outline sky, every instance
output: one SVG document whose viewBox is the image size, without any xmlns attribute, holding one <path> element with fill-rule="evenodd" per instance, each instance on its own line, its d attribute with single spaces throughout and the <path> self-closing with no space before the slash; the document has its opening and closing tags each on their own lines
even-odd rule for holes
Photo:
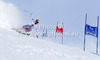
<svg viewBox="0 0 100 60">
<path fill-rule="evenodd" d="M 81 47 L 81 49 L 83 48 L 84 34 L 85 20 L 85 16 L 86 12 L 88 14 L 88 18 L 86 19 L 88 19 L 87 23 L 93 26 L 97 26 L 97 16 L 100 16 L 100 9 L 99 4 L 100 6 L 99 2 L 100 2 L 99 0 L 1 0 L 3 1 L 7 4 L 11 4 L 10 3 L 14 4 L 14 5 L 18 10 L 19 14 L 20 12 L 21 18 L 19 19 L 23 19 L 20 21 L 22 21 L 26 24 L 30 23 L 31 22 L 30 19 L 30 15 L 27 13 L 23 11 L 24 10 L 25 10 L 29 11 L 33 13 L 33 19 L 39 19 L 40 24 L 39 22 L 39 24 L 50 25 L 56 25 L 57 23 L 58 20 L 60 25 L 63 21 L 64 25 L 64 32 L 78 32 L 79 34 L 79 36 L 77 37 L 64 37 L 64 45 L 67 45 L 75 47 Z M 87 37 L 86 42 L 87 49 L 93 49 L 93 46 L 94 48 L 93 52 L 95 49 L 96 38 L 91 36 L 85 36 Z M 61 42 L 61 38 L 57 37 L 58 38 L 57 42 L 59 43 Z M 24 9 L 22 11 L 18 8 Z M 51 30 L 54 31 L 56 30 Z M 100 41 L 98 42 L 100 43 Z M 100 44 L 98 45 L 100 46 Z"/>
</svg>

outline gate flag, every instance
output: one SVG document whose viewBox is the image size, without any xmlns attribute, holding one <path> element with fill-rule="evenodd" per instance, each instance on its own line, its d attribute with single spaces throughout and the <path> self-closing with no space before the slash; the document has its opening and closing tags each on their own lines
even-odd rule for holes
<svg viewBox="0 0 100 60">
<path fill-rule="evenodd" d="M 98 27 L 94 27 L 87 24 L 85 26 L 85 35 L 91 35 L 98 38 Z"/>
<path fill-rule="evenodd" d="M 62 23 L 62 27 L 60 29 L 58 26 L 58 22 L 57 20 L 57 25 L 55 35 L 55 40 L 56 38 L 56 33 L 61 33 L 62 35 L 62 45 L 63 43 L 63 21 Z"/>
</svg>

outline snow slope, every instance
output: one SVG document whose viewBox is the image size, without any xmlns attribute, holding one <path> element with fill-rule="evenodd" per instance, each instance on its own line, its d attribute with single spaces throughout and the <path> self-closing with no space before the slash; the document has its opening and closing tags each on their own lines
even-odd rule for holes
<svg viewBox="0 0 100 60">
<path fill-rule="evenodd" d="M 37 39 L 36 38 L 23 35 L 19 34 L 14 31 L 3 29 L 0 28 L 0 60 L 100 60 L 100 56 L 94 55 L 90 53 L 79 50 L 75 48 L 70 47 L 61 45 L 51 42 L 45 40 Z"/>
</svg>

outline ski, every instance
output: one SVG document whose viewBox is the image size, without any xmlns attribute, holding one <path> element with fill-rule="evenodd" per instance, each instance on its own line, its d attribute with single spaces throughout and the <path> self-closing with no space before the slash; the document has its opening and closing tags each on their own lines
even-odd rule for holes
<svg viewBox="0 0 100 60">
<path fill-rule="evenodd" d="M 26 35 L 29 36 L 31 35 L 29 33 L 25 33 L 20 31 L 16 31 L 20 34 Z"/>
</svg>

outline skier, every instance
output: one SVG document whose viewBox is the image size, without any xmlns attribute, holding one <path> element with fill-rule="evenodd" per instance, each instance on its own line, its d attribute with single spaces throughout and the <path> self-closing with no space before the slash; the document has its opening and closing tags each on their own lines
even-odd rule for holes
<svg viewBox="0 0 100 60">
<path fill-rule="evenodd" d="M 34 26 L 38 24 L 39 23 L 39 19 L 36 19 L 33 24 L 30 25 L 30 24 L 22 26 L 20 29 L 12 29 L 17 31 L 15 32 L 21 33 L 25 35 L 28 35 L 29 37 L 30 34 L 26 32 L 30 32 Z"/>
<path fill-rule="evenodd" d="M 25 30 L 25 32 L 30 32 L 32 28 L 33 27 L 39 23 L 39 20 L 37 19 L 35 20 L 35 24 L 27 25 L 25 25 L 21 28 Z"/>
<path fill-rule="evenodd" d="M 25 32 L 30 32 L 32 28 L 33 27 L 39 23 L 39 20 L 37 19 L 35 20 L 35 24 L 27 25 L 25 25 L 21 28 L 25 30 Z"/>
</svg>

